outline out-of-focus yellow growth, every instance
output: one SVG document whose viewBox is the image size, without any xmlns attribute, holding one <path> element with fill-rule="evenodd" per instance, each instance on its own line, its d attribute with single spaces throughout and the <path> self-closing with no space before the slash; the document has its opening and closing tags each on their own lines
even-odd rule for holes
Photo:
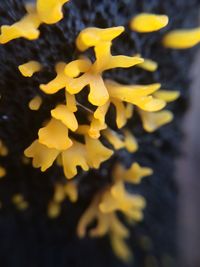
<svg viewBox="0 0 200 267">
<path fill-rule="evenodd" d="M 69 199 L 70 201 L 74 203 L 75 202 L 78 200 L 78 191 L 77 184 L 74 182 L 69 182 L 65 185 L 64 190 L 66 195 Z"/>
<path fill-rule="evenodd" d="M 141 68 L 148 71 L 152 72 L 156 71 L 158 67 L 158 63 L 150 59 L 144 59 L 144 62 L 137 65 L 137 67 Z"/>
<path fill-rule="evenodd" d="M 180 95 L 180 92 L 178 91 L 162 90 L 160 90 L 156 92 L 155 91 L 154 96 L 165 101 L 166 102 L 172 102 L 178 99 Z"/>
<path fill-rule="evenodd" d="M 200 42 L 200 27 L 192 29 L 187 29 L 175 30 L 168 33 L 164 36 L 163 41 L 163 45 L 168 48 L 175 49 L 187 49 L 192 47 L 196 45 Z"/>
<path fill-rule="evenodd" d="M 162 126 L 172 121 L 173 119 L 173 115 L 171 111 L 165 110 L 157 112 L 147 112 L 140 110 L 139 112 L 141 117 L 144 129 L 148 132 L 153 132 Z"/>
<path fill-rule="evenodd" d="M 0 140 L 0 156 L 2 156 L 3 157 L 8 155 L 8 150 L 6 146 L 4 144 L 2 140 Z"/>
<path fill-rule="evenodd" d="M 115 149 L 118 150 L 122 148 L 124 148 L 125 144 L 124 146 L 124 141 L 121 140 L 119 135 L 114 131 L 110 129 L 107 129 L 103 131 L 102 134 L 108 141 L 111 145 L 112 144 Z"/>
<path fill-rule="evenodd" d="M 57 218 L 60 214 L 61 212 L 61 208 L 60 203 L 54 202 L 53 201 L 49 203 L 47 213 L 49 218 L 53 219 Z"/>
<path fill-rule="evenodd" d="M 27 209 L 29 205 L 27 201 L 25 199 L 24 201 L 24 196 L 21 194 L 15 194 L 15 196 L 14 194 L 12 198 L 12 202 L 16 207 L 17 209 L 22 211 Z"/>
<path fill-rule="evenodd" d="M 124 145 L 128 152 L 129 151 L 131 153 L 136 152 L 138 149 L 138 144 L 135 137 L 133 135 L 129 130 L 124 130 Z"/>
<path fill-rule="evenodd" d="M 35 61 L 30 61 L 28 62 L 23 64 L 19 66 L 18 67 L 19 70 L 22 75 L 26 77 L 32 77 L 33 74 L 41 70 L 42 69 L 42 65 L 39 62 Z"/>
<path fill-rule="evenodd" d="M 28 14 L 24 16 L 21 20 L 9 26 L 5 25 L 1 26 L 0 43 L 4 44 L 14 39 L 18 38 L 23 37 L 29 40 L 33 40 L 38 38 L 40 33 L 38 29 L 41 23 L 41 21 L 38 15 L 34 6 L 29 5 L 27 9 L 28 13 Z"/>
<path fill-rule="evenodd" d="M 49 1 L 41 0 L 37 0 L 36 5 L 38 14 L 42 22 L 49 24 L 53 24 L 58 22 L 59 21 L 63 18 L 62 7 L 63 5 L 69 1 L 70 0 L 47 0 Z"/>
<path fill-rule="evenodd" d="M 3 178 L 6 174 L 6 169 L 4 167 L 0 166 L 0 178 Z"/>
<path fill-rule="evenodd" d="M 30 109 L 35 111 L 39 109 L 42 103 L 42 98 L 38 95 L 34 97 L 29 103 L 29 107 Z"/>
<path fill-rule="evenodd" d="M 113 185 L 109 191 L 105 191 L 105 192 L 102 197 L 102 199 L 99 205 L 99 208 L 102 213 L 109 213 L 115 211 L 120 211 L 128 217 L 135 221 L 141 221 L 143 217 L 142 210 L 145 206 L 145 202 L 144 198 L 138 195 L 129 194 L 125 189 L 124 185 L 122 181 L 118 181 Z"/>
<path fill-rule="evenodd" d="M 44 127 L 40 129 L 38 133 L 39 139 L 38 139 L 40 143 L 48 147 L 49 148 L 60 150 L 65 150 L 72 146 L 72 142 L 70 138 L 68 136 L 68 129 L 63 123 L 56 119 L 52 118 L 48 124 Z"/>
<path fill-rule="evenodd" d="M 161 15 L 146 13 L 141 13 L 132 18 L 131 22 L 130 23 L 130 28 L 135 31 L 139 32 L 144 33 L 150 32 L 157 31 L 163 28 L 167 25 L 169 20 L 167 15 Z"/>
</svg>

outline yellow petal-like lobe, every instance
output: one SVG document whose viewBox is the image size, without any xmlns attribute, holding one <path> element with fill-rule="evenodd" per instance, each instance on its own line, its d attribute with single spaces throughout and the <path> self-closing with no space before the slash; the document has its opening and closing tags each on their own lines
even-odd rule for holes
<svg viewBox="0 0 200 267">
<path fill-rule="evenodd" d="M 65 150 L 72 146 L 72 141 L 69 139 L 68 134 L 68 129 L 63 123 L 58 120 L 55 119 L 51 119 L 49 123 L 44 127 L 39 130 L 38 134 L 39 138 L 39 142 L 49 148 L 53 148 L 59 150 Z"/>
<path fill-rule="evenodd" d="M 32 77 L 32 75 L 36 72 L 40 71 L 42 69 L 42 65 L 39 62 L 35 61 L 30 61 L 28 62 L 23 64 L 19 66 L 18 67 L 19 70 L 23 76 L 28 77 Z"/>
<path fill-rule="evenodd" d="M 73 113 L 77 111 L 77 108 L 75 95 L 71 95 L 70 93 L 66 92 L 66 104 L 69 111 L 73 112 Z"/>
<path fill-rule="evenodd" d="M 160 90 L 156 92 L 155 91 L 154 95 L 156 98 L 164 100 L 166 102 L 172 102 L 179 98 L 180 94 L 180 92 L 178 91 L 161 90 Z"/>
<path fill-rule="evenodd" d="M 81 59 L 75 60 L 67 64 L 64 70 L 65 74 L 70 77 L 72 78 L 76 77 L 80 75 L 80 73 L 84 73 L 88 71 L 89 71 L 89 70 L 91 66 L 92 65 L 90 60 L 86 58 Z"/>
<path fill-rule="evenodd" d="M 196 45 L 200 42 L 200 27 L 192 29 L 187 29 L 175 30 L 168 33 L 164 36 L 163 41 L 163 45 L 168 48 L 177 49 L 187 49 L 192 47 Z"/>
<path fill-rule="evenodd" d="M 105 117 L 107 112 L 110 105 L 110 102 L 109 101 L 107 102 L 103 105 L 98 107 L 95 111 L 94 114 L 94 118 L 98 120 L 102 123 L 105 123 Z"/>
<path fill-rule="evenodd" d="M 113 151 L 109 149 L 102 145 L 100 141 L 97 139 L 93 139 L 88 136 L 85 136 L 86 145 L 87 161 L 90 167 L 98 169 L 101 163 L 107 160 L 112 156 L 113 152 Z"/>
<path fill-rule="evenodd" d="M 64 88 L 66 88 L 65 87 L 69 80 L 69 76 L 68 78 L 64 73 L 64 71 L 66 64 L 62 62 L 58 63 L 57 63 L 56 67 L 56 71 L 57 75 L 53 80 L 46 84 L 41 84 L 39 88 L 47 94 L 53 94 Z"/>
<path fill-rule="evenodd" d="M 133 163 L 129 169 L 124 172 L 124 178 L 123 178 L 126 182 L 135 183 L 133 184 L 138 184 L 140 183 L 142 178 L 146 176 L 152 175 L 153 172 L 151 168 L 143 167 L 142 167 L 137 163 Z"/>
<path fill-rule="evenodd" d="M 138 64 L 141 64 L 144 60 L 142 58 L 138 57 L 132 57 L 120 55 L 118 56 L 111 56 L 109 61 L 107 65 L 105 66 L 103 70 L 108 70 L 114 68 L 128 68 L 134 66 Z"/>
<path fill-rule="evenodd" d="M 65 185 L 64 190 L 66 195 L 67 195 L 71 202 L 75 203 L 78 199 L 78 190 L 77 185 L 73 182 L 69 182 Z"/>
<path fill-rule="evenodd" d="M 117 257 L 123 261 L 123 262 L 130 263 L 132 259 L 132 253 L 130 249 L 123 238 L 117 236 L 113 234 L 110 239 L 111 241 L 111 245 L 113 250 Z"/>
<path fill-rule="evenodd" d="M 33 6 L 33 8 L 29 8 L 29 14 L 25 15 L 21 20 L 17 22 L 12 25 L 8 26 L 7 25 L 1 26 L 0 43 L 3 44 L 4 44 L 14 39 L 16 39 L 22 37 L 23 37 L 29 40 L 33 40 L 38 38 L 40 33 L 38 29 L 41 23 L 41 21 L 36 11 Z"/>
<path fill-rule="evenodd" d="M 61 184 L 56 184 L 54 193 L 54 197 L 53 198 L 54 202 L 58 203 L 62 203 L 64 201 L 65 197 L 65 193 L 64 186 Z"/>
<path fill-rule="evenodd" d="M 134 106 L 132 104 L 128 103 L 127 102 L 126 109 L 126 118 L 129 119 L 133 116 L 134 108 Z"/>
<path fill-rule="evenodd" d="M 169 20 L 167 16 L 165 15 L 159 15 L 147 13 L 142 13 L 132 18 L 132 19 L 130 23 L 130 28 L 135 31 L 143 33 L 151 32 L 160 30 L 161 29 L 167 25 Z"/>
<path fill-rule="evenodd" d="M 90 47 L 96 46 L 97 45 L 101 42 L 109 42 L 111 41 L 118 36 L 124 31 L 124 27 L 120 26 L 119 27 L 115 27 L 103 29 L 97 28 L 87 28 L 81 31 L 78 36 L 76 40 L 76 44 L 77 48 L 81 51 L 84 51 Z"/>
<path fill-rule="evenodd" d="M 34 97 L 29 103 L 29 108 L 32 110 L 38 110 L 40 107 L 42 103 L 42 98 L 38 95 Z"/>
<path fill-rule="evenodd" d="M 124 130 L 124 136 L 125 136 L 124 140 L 124 144 L 127 150 L 131 153 L 136 152 L 138 149 L 138 144 L 135 137 L 133 135 L 130 131 L 126 130 Z"/>
<path fill-rule="evenodd" d="M 55 149 L 46 147 L 46 146 L 39 143 L 38 140 L 35 140 L 24 152 L 25 156 L 29 158 L 33 158 L 33 166 L 36 168 L 41 168 L 41 171 L 46 171 L 53 163 L 57 157 L 59 153 L 59 151 Z"/>
<path fill-rule="evenodd" d="M 123 103 L 123 102 L 120 101 L 116 99 L 112 99 L 112 103 L 113 103 L 116 109 L 116 122 L 117 126 L 119 129 L 123 127 L 126 124 L 127 120 L 126 113 L 126 109 Z"/>
<path fill-rule="evenodd" d="M 3 178 L 6 174 L 6 169 L 4 167 L 0 166 L 0 178 Z"/>
<path fill-rule="evenodd" d="M 41 0 L 37 0 L 37 6 L 36 4 L 38 14 L 42 22 L 49 24 L 53 24 L 58 22 L 59 21 L 63 18 L 62 7 L 63 5 L 69 1 L 70 0 L 47 0 L 49 1 Z"/>
<path fill-rule="evenodd" d="M 60 203 L 52 202 L 50 204 L 49 202 L 47 213 L 49 218 L 53 219 L 58 217 L 59 216 L 61 212 L 61 208 Z"/>
<path fill-rule="evenodd" d="M 107 129 L 103 131 L 102 134 L 108 141 L 109 143 L 113 145 L 113 146 L 116 150 L 120 149 L 124 147 L 124 143 L 120 138 L 116 132 L 110 129 Z"/>
<path fill-rule="evenodd" d="M 101 106 L 105 104 L 109 99 L 109 95 L 106 87 L 105 86 L 103 79 L 101 76 L 102 75 L 93 75 L 92 77 L 91 75 L 90 85 L 89 83 L 90 88 L 90 92 L 88 98 L 89 102 L 94 105 L 99 106 Z"/>
<path fill-rule="evenodd" d="M 97 139 L 100 137 L 100 131 L 101 131 L 107 128 L 107 125 L 106 124 L 101 122 L 100 120 L 96 119 L 93 117 L 92 119 L 88 133 L 90 137 Z"/>
<path fill-rule="evenodd" d="M 173 120 L 173 116 L 172 112 L 171 112 L 167 110 L 163 110 L 165 111 L 154 112 L 150 112 L 140 111 L 140 114 L 142 121 L 144 129 L 148 132 L 153 132 L 162 126 L 172 121 Z"/>
<path fill-rule="evenodd" d="M 87 171 L 89 168 L 87 161 L 87 157 L 86 150 L 84 145 L 78 142 L 74 141 L 72 146 L 68 149 L 62 152 L 62 164 L 64 169 L 64 173 L 66 177 L 66 178 L 70 179 L 74 177 L 77 173 L 77 167 L 79 166 L 85 171 Z"/>
<path fill-rule="evenodd" d="M 78 127 L 78 123 L 75 116 L 73 112 L 69 111 L 69 110 L 66 105 L 58 105 L 55 109 L 51 110 L 51 113 L 52 117 L 58 120 L 59 120 L 68 128 L 73 131 L 76 131 Z"/>
</svg>

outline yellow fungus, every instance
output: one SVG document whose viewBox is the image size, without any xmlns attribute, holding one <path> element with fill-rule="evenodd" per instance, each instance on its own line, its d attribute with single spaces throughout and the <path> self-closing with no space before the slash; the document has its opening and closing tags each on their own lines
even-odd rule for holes
<svg viewBox="0 0 200 267">
<path fill-rule="evenodd" d="M 60 215 L 61 211 L 61 207 L 59 203 L 53 202 L 51 202 L 48 206 L 48 212 L 47 210 L 48 217 L 52 219 L 56 218 Z"/>
<path fill-rule="evenodd" d="M 97 139 L 99 138 L 101 134 L 100 135 L 100 131 L 101 131 L 107 128 L 107 125 L 106 124 L 101 122 L 100 120 L 96 119 L 93 117 L 92 119 L 88 133 L 90 137 Z"/>
<path fill-rule="evenodd" d="M 166 105 L 165 101 L 153 97 L 151 94 L 158 90 L 160 88 L 160 84 L 142 85 L 123 85 L 107 79 L 106 84 L 110 96 L 114 99 L 119 99 L 117 100 L 123 101 L 134 104 L 142 109 L 150 112 L 155 111 L 157 111 L 161 109 Z M 122 107 L 121 109 L 120 113 L 122 113 Z"/>
<path fill-rule="evenodd" d="M 116 111 L 116 123 L 118 128 L 122 128 L 126 123 L 127 122 L 126 109 L 124 103 L 117 99 L 112 99 L 112 103 L 115 107 Z"/>
<path fill-rule="evenodd" d="M 34 97 L 29 103 L 29 108 L 32 110 L 38 110 L 40 107 L 42 103 L 42 98 L 38 95 Z"/>
<path fill-rule="evenodd" d="M 53 163 L 57 157 L 59 153 L 59 151 L 53 148 L 49 148 L 39 143 L 38 140 L 35 140 L 24 152 L 25 156 L 29 158 L 33 158 L 33 167 L 37 168 L 41 168 L 41 171 L 46 171 Z"/>
<path fill-rule="evenodd" d="M 79 76 L 80 73 L 83 73 L 88 71 L 92 65 L 91 61 L 89 59 L 85 58 L 82 59 L 76 60 L 75 60 L 71 62 L 66 65 L 64 71 L 66 75 L 72 78 Z"/>
<path fill-rule="evenodd" d="M 84 145 L 78 142 L 74 141 L 72 146 L 68 149 L 62 152 L 62 163 L 64 170 L 64 171 L 66 178 L 70 179 L 74 177 L 77 173 L 77 167 L 79 166 L 85 171 L 87 171 L 89 168 L 87 161 L 87 156 L 86 149 Z"/>
<path fill-rule="evenodd" d="M 39 130 L 38 134 L 39 138 L 39 142 L 49 148 L 51 148 L 59 150 L 64 150 L 72 146 L 72 142 L 68 136 L 68 129 L 63 123 L 56 119 L 52 118 L 48 124 L 44 127 Z"/>
<path fill-rule="evenodd" d="M 85 138 L 86 145 L 86 149 L 87 161 L 90 167 L 98 169 L 101 163 L 105 161 L 111 157 L 113 153 L 113 151 L 107 148 L 103 145 L 101 143 L 98 139 L 93 139 L 90 137 L 86 135 Z"/>
<path fill-rule="evenodd" d="M 141 68 L 148 71 L 153 72 L 157 70 L 158 66 L 158 65 L 155 61 L 148 59 L 144 59 L 144 62 L 137 65 L 137 67 Z"/>
<path fill-rule="evenodd" d="M 41 23 L 41 21 L 34 7 L 29 5 L 28 12 L 28 14 L 26 15 L 19 21 L 10 26 L 5 25 L 1 26 L 0 43 L 4 44 L 14 39 L 18 38 L 23 37 L 29 40 L 33 40 L 38 38 L 40 33 L 38 29 Z"/>
<path fill-rule="evenodd" d="M 65 185 L 64 189 L 65 193 L 68 197 L 70 201 L 74 203 L 75 202 L 78 200 L 78 191 L 77 184 L 76 184 L 73 182 L 69 182 Z"/>
<path fill-rule="evenodd" d="M 6 147 L 2 141 L 1 139 L 0 142 L 0 156 L 4 156 L 3 157 L 8 155 L 8 148 Z"/>
<path fill-rule="evenodd" d="M 76 131 L 78 127 L 78 123 L 75 116 L 73 112 L 70 111 L 66 105 L 58 105 L 55 109 L 51 110 L 51 114 L 53 118 L 54 118 L 61 121 L 63 124 L 71 130 L 74 131 Z"/>
<path fill-rule="evenodd" d="M 133 163 L 129 169 L 125 171 L 124 170 L 123 179 L 127 182 L 128 182 L 136 184 L 140 183 L 142 178 L 146 176 L 152 175 L 153 172 L 151 168 L 143 167 L 142 167 L 137 163 Z"/>
<path fill-rule="evenodd" d="M 6 169 L 4 167 L 0 166 L 0 178 L 3 178 L 6 174 Z"/>
<path fill-rule="evenodd" d="M 56 184 L 54 192 L 54 196 L 53 198 L 54 202 L 59 203 L 63 202 L 65 198 L 65 193 L 64 186 L 61 184 Z"/>
<path fill-rule="evenodd" d="M 172 121 L 173 120 L 173 116 L 172 112 L 171 112 L 167 110 L 156 112 L 146 112 L 141 110 L 140 113 L 139 111 L 141 117 L 144 129 L 148 132 L 152 132 L 156 130 L 162 126 Z"/>
<path fill-rule="evenodd" d="M 157 98 L 164 100 L 166 102 L 172 102 L 178 99 L 180 95 L 180 92 L 178 91 L 162 90 L 160 90 L 156 92 L 155 91 L 154 96 Z"/>
<path fill-rule="evenodd" d="M 110 143 L 112 144 L 114 148 L 118 150 L 119 149 L 123 148 L 124 147 L 124 143 L 120 138 L 118 134 L 114 131 L 110 129 L 107 129 L 103 131 L 102 134 L 109 142 Z"/>
<path fill-rule="evenodd" d="M 124 130 L 124 137 L 125 135 L 124 141 L 124 145 L 129 152 L 131 153 L 136 152 L 138 148 L 138 144 L 135 137 L 133 135 L 130 131 L 126 130 Z"/>
<path fill-rule="evenodd" d="M 29 203 L 27 201 L 23 201 L 17 204 L 17 209 L 22 211 L 26 210 L 29 206 Z"/>
<path fill-rule="evenodd" d="M 132 104 L 128 103 L 127 104 L 125 110 L 125 114 L 127 119 L 130 119 L 133 115 L 134 110 L 134 106 Z"/>
<path fill-rule="evenodd" d="M 14 196 L 13 194 L 12 201 L 14 204 L 18 204 L 24 201 L 24 199 L 23 195 L 19 194 L 15 194 Z"/>
<path fill-rule="evenodd" d="M 63 18 L 62 7 L 63 5 L 69 1 L 70 0 L 50 0 L 46 1 L 42 0 L 37 0 L 36 5 L 38 14 L 42 22 L 49 24 L 53 24 L 58 22 L 59 21 Z"/>
<path fill-rule="evenodd" d="M 161 29 L 167 25 L 169 20 L 167 16 L 165 15 L 161 15 L 146 13 L 141 13 L 132 18 L 132 19 L 130 23 L 130 28 L 135 31 L 143 33 L 151 32 L 160 30 Z"/>
<path fill-rule="evenodd" d="M 132 254 L 131 250 L 126 243 L 124 239 L 120 237 L 120 238 L 113 234 L 110 239 L 111 241 L 111 245 L 114 252 L 117 256 L 119 258 L 123 261 L 127 263 L 129 263 L 131 262 L 133 257 Z"/>
<path fill-rule="evenodd" d="M 187 29 L 175 30 L 168 33 L 164 36 L 163 41 L 163 45 L 168 48 L 177 49 L 187 49 L 192 47 L 196 45 L 200 42 L 200 27 L 192 29 Z"/>
<path fill-rule="evenodd" d="M 19 70 L 22 75 L 26 77 L 32 77 L 32 75 L 36 72 L 40 71 L 42 67 L 40 63 L 36 61 L 30 61 L 28 62 L 23 64 L 19 66 L 18 67 Z"/>
<path fill-rule="evenodd" d="M 69 111 L 74 113 L 75 112 L 77 111 L 76 100 L 75 96 L 70 94 L 67 92 L 66 93 L 66 105 Z"/>
</svg>

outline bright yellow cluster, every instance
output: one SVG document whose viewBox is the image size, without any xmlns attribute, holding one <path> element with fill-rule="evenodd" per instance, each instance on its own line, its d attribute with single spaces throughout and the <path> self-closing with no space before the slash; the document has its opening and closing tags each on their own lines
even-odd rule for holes
<svg viewBox="0 0 200 267">
<path fill-rule="evenodd" d="M 36 5 L 32 4 L 30 4 L 26 5 L 27 14 L 19 21 L 10 26 L 6 25 L 1 26 L 0 43 L 4 44 L 14 39 L 20 38 L 21 37 L 25 38 L 29 40 L 34 40 L 38 38 L 40 34 L 39 27 L 42 23 L 44 23 L 51 24 L 56 23 L 63 18 L 62 10 L 62 6 L 70 0 L 50 0 L 46 1 L 42 0 L 36 0 Z"/>
<path fill-rule="evenodd" d="M 82 216 L 78 223 L 77 232 L 78 236 L 82 238 L 86 235 L 87 227 L 95 220 L 97 220 L 97 223 L 95 227 L 89 230 L 89 235 L 92 237 L 101 237 L 108 234 L 110 238 L 113 250 L 118 257 L 124 261 L 128 262 L 132 259 L 132 254 L 128 246 L 125 241 L 129 236 L 129 229 L 123 224 L 122 224 L 117 215 L 116 212 L 121 212 L 129 223 L 142 221 L 143 215 L 143 210 L 145 206 L 145 201 L 143 197 L 139 195 L 135 195 L 128 193 L 125 187 L 125 182 L 136 184 L 140 182 L 143 177 L 148 176 L 152 174 L 152 170 L 150 168 L 142 167 L 137 163 L 134 163 L 129 169 L 125 169 L 122 165 L 118 164 L 115 167 L 113 173 L 113 184 L 105 189 L 97 195 L 96 195 L 88 208 Z"/>
</svg>

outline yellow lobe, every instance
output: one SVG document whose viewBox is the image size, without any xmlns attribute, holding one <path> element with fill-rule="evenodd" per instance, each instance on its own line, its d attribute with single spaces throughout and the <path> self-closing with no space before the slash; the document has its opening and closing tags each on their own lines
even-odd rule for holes
<svg viewBox="0 0 200 267">
<path fill-rule="evenodd" d="M 126 123 L 127 121 L 126 114 L 126 110 L 124 105 L 123 102 L 116 99 L 111 99 L 112 104 L 115 106 L 116 112 L 116 122 L 117 126 L 119 129 L 123 127 Z"/>
<path fill-rule="evenodd" d="M 41 70 L 42 69 L 42 65 L 39 62 L 35 61 L 30 61 L 28 62 L 23 64 L 19 66 L 18 67 L 19 70 L 21 74 L 25 77 L 32 77 L 33 74 Z"/>
<path fill-rule="evenodd" d="M 61 207 L 60 204 L 59 204 L 55 202 L 51 202 L 48 206 L 48 210 L 47 211 L 48 217 L 52 219 L 56 218 L 60 215 L 61 211 Z"/>
<path fill-rule="evenodd" d="M 72 203 L 75 203 L 78 199 L 78 189 L 77 184 L 76 184 L 73 182 L 69 182 L 65 185 L 64 189 L 65 193 L 69 198 Z"/>
<path fill-rule="evenodd" d="M 86 147 L 87 159 L 88 164 L 91 168 L 95 168 L 98 169 L 101 163 L 107 160 L 112 156 L 113 152 L 113 151 L 109 149 L 102 145 L 100 141 L 97 139 L 93 139 L 88 136 L 85 136 Z"/>
<path fill-rule="evenodd" d="M 60 150 L 60 151 L 65 150 L 72 146 L 72 142 L 70 138 L 69 140 L 68 133 L 68 128 L 61 122 L 60 121 L 53 118 L 50 121 L 47 125 L 39 130 L 38 134 L 39 138 L 39 142 L 49 148 Z"/>
<path fill-rule="evenodd" d="M 56 71 L 57 75 L 56 76 L 53 80 L 46 84 L 42 84 L 40 85 L 40 89 L 47 94 L 53 94 L 66 87 L 67 81 L 68 83 L 69 79 L 64 73 L 64 69 L 66 65 L 65 63 L 61 62 L 60 62 L 56 64 Z"/>
<path fill-rule="evenodd" d="M 124 143 L 120 138 L 118 134 L 114 131 L 110 129 L 107 129 L 103 131 L 102 134 L 108 141 L 109 143 L 113 145 L 113 146 L 116 150 L 120 149 L 124 147 Z"/>
<path fill-rule="evenodd" d="M 69 110 L 66 105 L 58 105 L 55 109 L 51 110 L 51 113 L 52 117 L 56 119 L 61 121 L 66 127 L 73 131 L 76 131 L 78 127 L 78 123 L 75 116 L 73 112 L 69 111 Z"/>
<path fill-rule="evenodd" d="M 124 130 L 124 136 L 125 136 L 124 140 L 124 144 L 127 150 L 131 153 L 136 152 L 138 149 L 138 144 L 135 137 L 133 135 L 130 131 L 126 130 Z"/>
<path fill-rule="evenodd" d="M 132 118 L 134 110 L 134 106 L 130 103 L 127 103 L 126 108 L 126 112 L 125 110 L 126 116 L 127 120 L 128 119 Z"/>
<path fill-rule="evenodd" d="M 77 108 L 75 95 L 71 95 L 70 93 L 66 92 L 65 91 L 66 97 L 66 104 L 69 111 L 73 112 L 73 113 L 77 111 Z"/>
<path fill-rule="evenodd" d="M 105 85 L 102 77 L 100 76 L 102 75 L 93 75 L 92 77 L 91 75 L 90 85 L 89 83 L 90 88 L 90 92 L 88 96 L 88 99 L 90 103 L 97 106 L 101 106 L 105 104 L 109 99 L 109 95 L 107 89 Z"/>
<path fill-rule="evenodd" d="M 69 1 L 70 0 L 47 0 L 49 1 L 41 0 L 37 0 L 37 4 L 36 5 L 38 14 L 42 22 L 49 24 L 53 24 L 58 22 L 59 21 L 63 18 L 62 7 L 63 5 Z"/>
<path fill-rule="evenodd" d="M 3 178 L 6 174 L 6 169 L 4 167 L 0 166 L 0 178 Z"/>
<path fill-rule="evenodd" d="M 51 167 L 53 163 L 56 159 L 59 153 L 59 151 L 55 149 L 46 147 L 46 146 L 39 143 L 38 140 L 35 140 L 24 152 L 25 156 L 29 158 L 33 158 L 33 167 L 37 168 L 41 168 L 42 173 L 43 172 L 45 171 L 50 167 Z"/>
<path fill-rule="evenodd" d="M 141 64 L 144 60 L 142 58 L 138 57 L 132 57 L 121 55 L 117 55 L 119 56 L 111 56 L 108 62 L 105 66 L 103 70 L 108 70 L 114 68 L 127 68 L 132 67 L 138 64 Z"/>
<path fill-rule="evenodd" d="M 111 41 L 118 36 L 124 31 L 124 27 L 120 26 L 119 27 L 115 27 L 109 28 L 104 29 L 91 27 L 92 28 L 87 28 L 81 31 L 78 36 L 76 40 L 76 44 L 77 48 L 81 51 L 85 51 L 86 50 L 90 47 L 96 46 L 97 45 L 101 42 L 109 42 Z"/>
<path fill-rule="evenodd" d="M 32 110 L 38 110 L 40 107 L 42 103 L 42 98 L 38 95 L 34 97 L 29 103 L 29 108 Z"/>
<path fill-rule="evenodd" d="M 147 13 L 142 13 L 132 18 L 132 19 L 130 23 L 130 28 L 135 31 L 142 33 L 157 31 L 163 28 L 167 25 L 169 20 L 167 15 L 159 15 Z"/>
<path fill-rule="evenodd" d="M 161 90 L 160 90 L 156 92 L 155 91 L 154 96 L 157 98 L 165 101 L 166 102 L 172 102 L 178 99 L 180 95 L 180 92 L 178 91 Z"/>
<path fill-rule="evenodd" d="M 101 122 L 100 120 L 96 119 L 93 116 L 88 133 L 91 138 L 98 139 L 100 136 L 101 135 L 100 132 L 101 131 L 107 128 L 107 125 L 106 124 Z"/>
<path fill-rule="evenodd" d="M 84 145 L 78 142 L 74 141 L 72 146 L 68 149 L 62 152 L 62 163 L 64 170 L 65 177 L 68 179 L 70 179 L 77 175 L 77 167 L 79 166 L 85 171 L 86 171 L 90 168 L 89 167 L 87 163 L 87 159 L 86 150 Z"/>
<path fill-rule="evenodd" d="M 151 168 L 143 167 L 142 167 L 137 163 L 133 163 L 129 169 L 124 172 L 124 178 L 126 182 L 135 183 L 133 184 L 138 184 L 140 183 L 142 178 L 146 176 L 152 175 L 153 172 Z"/>
<path fill-rule="evenodd" d="M 164 36 L 163 41 L 163 45 L 168 48 L 175 49 L 187 49 L 192 47 L 196 45 L 200 42 L 200 27 L 192 29 L 187 29 L 175 30 L 168 33 Z"/>
<path fill-rule="evenodd" d="M 41 23 L 40 19 L 34 8 L 29 8 L 29 11 L 30 13 L 26 15 L 19 21 L 9 26 L 5 25 L 1 26 L 0 43 L 3 44 L 4 44 L 14 39 L 16 39 L 22 37 L 23 37 L 29 40 L 33 40 L 38 38 L 40 33 L 38 29 Z"/>
<path fill-rule="evenodd" d="M 86 58 L 81 59 L 75 60 L 67 64 L 64 70 L 65 74 L 70 77 L 73 78 L 79 76 L 81 72 L 82 73 L 86 72 L 90 69 L 91 65 L 92 65 L 90 60 Z"/>
<path fill-rule="evenodd" d="M 158 66 L 157 62 L 154 61 L 149 59 L 144 59 L 144 62 L 137 65 L 137 67 L 138 67 L 151 72 L 155 72 L 157 70 Z"/>
<path fill-rule="evenodd" d="M 62 184 L 56 184 L 54 194 L 53 200 L 57 203 L 59 203 L 63 202 L 65 198 L 65 194 L 64 187 Z"/>
<path fill-rule="evenodd" d="M 133 257 L 132 253 L 129 247 L 126 243 L 124 239 L 117 236 L 117 234 L 113 234 L 110 239 L 111 241 L 111 245 L 114 252 L 116 256 L 124 262 L 126 263 L 130 263 L 132 261 Z"/>
<path fill-rule="evenodd" d="M 148 132 L 153 132 L 162 126 L 172 121 L 173 120 L 173 116 L 172 112 L 168 111 L 169 110 L 165 110 L 163 111 L 155 112 L 151 112 L 139 111 L 142 121 L 144 129 Z"/>
<path fill-rule="evenodd" d="M 94 118 L 98 120 L 102 123 L 105 123 L 105 117 L 107 112 L 110 105 L 110 102 L 109 101 L 107 102 L 103 105 L 98 107 L 95 111 L 94 114 Z"/>
</svg>

